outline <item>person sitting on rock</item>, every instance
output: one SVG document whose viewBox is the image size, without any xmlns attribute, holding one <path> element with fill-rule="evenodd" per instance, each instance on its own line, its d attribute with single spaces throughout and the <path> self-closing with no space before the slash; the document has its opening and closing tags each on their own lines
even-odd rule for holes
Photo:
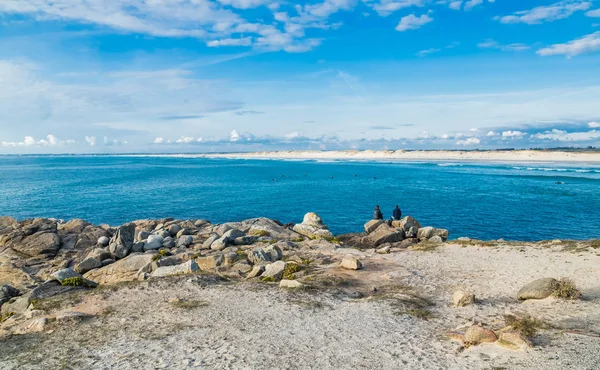
<svg viewBox="0 0 600 370">
<path fill-rule="evenodd" d="M 392 220 L 394 221 L 398 221 L 401 219 L 402 215 L 401 211 L 398 205 L 396 205 L 394 211 L 393 209 Z"/>
<path fill-rule="evenodd" d="M 381 206 L 377 205 L 374 211 L 374 219 L 377 220 L 383 220 L 383 215 L 380 209 L 380 207 Z"/>
</svg>

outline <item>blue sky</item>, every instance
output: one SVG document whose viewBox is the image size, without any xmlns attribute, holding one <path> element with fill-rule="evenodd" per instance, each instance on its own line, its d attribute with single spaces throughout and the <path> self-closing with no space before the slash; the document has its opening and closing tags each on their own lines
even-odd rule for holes
<svg viewBox="0 0 600 370">
<path fill-rule="evenodd" d="M 287 149 L 318 149 L 515 148 L 600 145 L 600 1 L 430 0 L 333 0 L 293 3 L 271 0 L 1 0 L 0 5 L 0 153 L 188 152 Z"/>
</svg>

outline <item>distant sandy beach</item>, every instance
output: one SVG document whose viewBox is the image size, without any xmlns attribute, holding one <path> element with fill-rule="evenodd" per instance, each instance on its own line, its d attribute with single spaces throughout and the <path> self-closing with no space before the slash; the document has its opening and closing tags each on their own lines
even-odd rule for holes
<svg viewBox="0 0 600 370">
<path fill-rule="evenodd" d="M 192 156 L 215 158 L 242 158 L 265 159 L 303 159 L 326 160 L 423 160 L 446 161 L 488 161 L 511 162 L 571 162 L 600 164 L 600 152 L 580 152 L 524 150 L 502 151 L 407 151 L 400 150 L 396 151 L 349 150 L 351 151 L 284 151 L 215 154 L 201 154 Z"/>
</svg>

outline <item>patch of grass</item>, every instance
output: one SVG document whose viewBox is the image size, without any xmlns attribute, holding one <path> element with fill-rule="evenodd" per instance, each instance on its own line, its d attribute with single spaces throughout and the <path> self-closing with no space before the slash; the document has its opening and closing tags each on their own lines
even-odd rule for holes
<svg viewBox="0 0 600 370">
<path fill-rule="evenodd" d="M 554 292 L 552 293 L 555 298 L 570 300 L 580 299 L 582 295 L 581 291 L 579 290 L 571 279 L 567 278 L 563 278 L 559 280 Z"/>
<path fill-rule="evenodd" d="M 236 252 L 237 256 L 242 259 L 246 259 L 248 256 L 246 252 L 240 249 L 239 248 Z"/>
<path fill-rule="evenodd" d="M 78 286 L 90 288 L 93 288 L 93 286 L 89 284 L 86 280 L 80 277 L 76 276 L 75 277 L 67 278 L 61 281 L 61 285 L 64 286 Z"/>
<path fill-rule="evenodd" d="M 154 255 L 152 259 L 152 261 L 158 261 L 164 257 L 172 255 L 170 253 L 163 249 L 162 249 L 160 250 L 159 250 L 158 254 Z"/>
<path fill-rule="evenodd" d="M 9 312 L 0 316 L 0 323 L 4 322 L 5 321 L 11 317 L 15 315 L 15 313 L 13 312 Z"/>
<path fill-rule="evenodd" d="M 519 317 L 512 315 L 505 315 L 504 318 L 506 325 L 517 331 L 521 332 L 526 336 L 530 338 L 536 336 L 538 329 L 544 329 L 549 327 L 545 322 L 528 315 L 523 317 Z"/>
<path fill-rule="evenodd" d="M 286 264 L 286 267 L 283 273 L 283 279 L 290 280 L 295 280 L 295 277 L 296 278 L 294 274 L 302 270 L 301 266 L 295 263 L 291 262 Z"/>
<path fill-rule="evenodd" d="M 204 301 L 196 300 L 177 300 L 171 303 L 174 307 L 182 309 L 188 309 L 186 310 L 196 309 L 196 308 L 208 306 L 208 303 Z"/>
<path fill-rule="evenodd" d="M 293 242 L 303 242 L 304 240 L 304 238 L 303 237 L 299 237 L 294 239 L 290 240 Z"/>
<path fill-rule="evenodd" d="M 403 285 L 387 285 L 379 288 L 377 292 L 372 297 L 372 299 L 389 301 L 395 315 L 407 315 L 426 320 L 430 319 L 434 314 L 428 308 L 434 306 L 433 302 L 417 293 L 410 287 Z"/>
<path fill-rule="evenodd" d="M 261 281 L 266 283 L 275 282 L 276 282 L 276 279 L 274 277 L 270 276 L 266 277 L 261 278 Z"/>
<path fill-rule="evenodd" d="M 258 229 L 260 230 L 255 230 L 251 231 L 250 235 L 254 236 L 263 237 L 270 236 L 270 234 L 269 232 L 265 230 L 262 230 Z"/>
<path fill-rule="evenodd" d="M 307 266 L 311 264 L 313 261 L 309 259 L 302 259 L 301 262 L 303 265 L 307 265 Z"/>
<path fill-rule="evenodd" d="M 591 243 L 591 247 L 595 249 L 596 249 L 600 248 L 600 239 L 595 239 L 597 240 L 592 240 Z"/>
<path fill-rule="evenodd" d="M 465 240 L 461 241 L 461 240 L 452 241 L 452 243 L 454 243 L 460 246 L 465 247 L 469 246 L 490 247 L 498 246 L 500 244 L 496 241 L 487 241 L 477 240 L 471 239 L 473 240 Z"/>
<path fill-rule="evenodd" d="M 409 250 L 418 251 L 431 251 L 435 250 L 443 244 L 439 243 L 435 243 L 427 241 L 423 241 L 419 243 L 412 246 L 408 247 Z"/>
</svg>

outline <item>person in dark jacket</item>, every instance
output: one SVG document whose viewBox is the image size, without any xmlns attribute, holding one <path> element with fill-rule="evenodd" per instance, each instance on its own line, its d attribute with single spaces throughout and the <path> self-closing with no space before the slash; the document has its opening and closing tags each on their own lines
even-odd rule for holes
<svg viewBox="0 0 600 370">
<path fill-rule="evenodd" d="M 380 207 L 381 206 L 377 205 L 374 211 L 374 219 L 377 220 L 383 220 L 383 215 L 380 209 Z"/>
<path fill-rule="evenodd" d="M 401 219 L 402 215 L 401 211 L 398 205 L 396 205 L 394 210 L 393 211 L 392 219 L 395 221 L 397 221 Z"/>
</svg>

